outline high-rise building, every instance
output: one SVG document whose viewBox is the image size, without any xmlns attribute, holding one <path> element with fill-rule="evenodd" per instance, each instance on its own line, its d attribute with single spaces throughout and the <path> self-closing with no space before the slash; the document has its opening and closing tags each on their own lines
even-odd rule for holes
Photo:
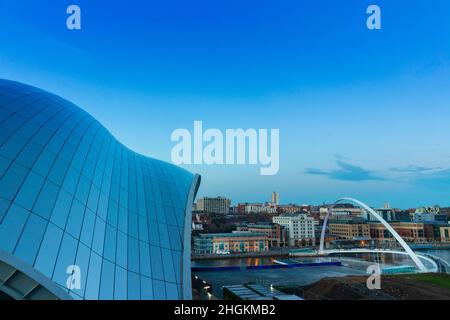
<svg viewBox="0 0 450 320">
<path fill-rule="evenodd" d="M 137 154 L 120 143 L 95 119 L 77 106 L 55 95 L 33 87 L 10 81 L 0 80 L 0 275 L 8 273 L 8 277 L 0 277 L 0 293 L 16 299 L 191 299 L 190 233 L 191 229 L 191 207 L 200 182 L 199 177 L 171 164 Z M 68 283 L 68 269 L 78 281 Z"/>
<path fill-rule="evenodd" d="M 316 223 L 315 218 L 309 217 L 305 214 L 301 213 L 291 213 L 287 214 L 282 214 L 282 215 L 273 217 L 273 223 L 277 223 L 286 229 L 287 233 L 288 241 L 290 246 L 314 245 L 315 245 L 315 227 Z"/>
<path fill-rule="evenodd" d="M 279 196 L 278 192 L 274 192 L 276 191 L 272 192 L 272 197 L 271 202 L 276 205 L 280 204 L 279 203 Z"/>
<path fill-rule="evenodd" d="M 231 200 L 223 197 L 204 197 L 199 199 L 198 200 L 196 206 L 196 210 L 199 211 L 211 213 L 223 214 L 227 214 L 229 213 L 229 209 L 231 205 Z"/>
</svg>

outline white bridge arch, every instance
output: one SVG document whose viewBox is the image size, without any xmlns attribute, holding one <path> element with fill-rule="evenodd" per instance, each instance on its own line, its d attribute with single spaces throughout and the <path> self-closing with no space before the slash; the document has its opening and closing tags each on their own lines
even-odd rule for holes
<svg viewBox="0 0 450 320">
<path fill-rule="evenodd" d="M 375 211 L 367 205 L 360 201 L 352 198 L 342 198 L 337 200 L 334 205 L 344 201 L 351 202 L 358 205 L 364 209 L 372 216 L 382 223 L 386 229 L 390 232 L 403 248 L 408 256 L 413 260 L 419 270 L 423 272 L 427 272 L 427 268 L 424 265 L 420 259 L 403 239 L 386 220 Z M 319 253 L 325 253 L 324 248 L 324 242 L 326 229 L 329 217 L 332 211 L 333 210 L 329 210 L 325 218 L 323 223 L 321 236 Z"/>
</svg>

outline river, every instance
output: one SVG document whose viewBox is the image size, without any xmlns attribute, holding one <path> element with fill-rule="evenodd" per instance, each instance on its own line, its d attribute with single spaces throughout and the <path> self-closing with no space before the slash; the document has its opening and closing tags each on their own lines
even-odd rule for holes
<svg viewBox="0 0 450 320">
<path fill-rule="evenodd" d="M 194 272 L 195 275 L 212 284 L 213 293 L 217 298 L 222 298 L 222 287 L 228 285 L 246 284 L 251 282 L 263 284 L 268 286 L 273 285 L 297 285 L 301 286 L 310 284 L 326 277 L 338 277 L 350 275 L 362 275 L 367 274 L 366 271 L 367 264 L 361 263 L 347 258 L 342 260 L 344 266 L 329 266 L 307 267 L 280 269 L 269 269 L 247 270 L 244 268 L 238 271 L 208 271 Z M 268 257 L 258 258 L 253 257 L 251 258 L 222 259 L 210 260 L 200 260 L 192 262 L 192 267 L 218 267 L 241 266 L 259 266 L 276 264 L 275 260 L 283 260 L 283 258 L 272 258 Z M 406 256 L 392 255 L 380 255 L 357 254 L 355 255 L 347 256 L 372 261 L 375 259 L 385 265 L 413 265 L 412 261 Z M 450 263 L 450 250 L 424 250 L 417 253 L 422 252 L 432 254 L 442 258 Z M 294 258 L 303 262 L 310 262 L 325 261 L 330 258 Z"/>
</svg>

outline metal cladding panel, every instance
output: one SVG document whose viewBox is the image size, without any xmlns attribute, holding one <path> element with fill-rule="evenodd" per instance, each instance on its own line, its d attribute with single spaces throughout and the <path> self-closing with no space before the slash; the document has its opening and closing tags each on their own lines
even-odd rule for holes
<svg viewBox="0 0 450 320">
<path fill-rule="evenodd" d="M 190 263 L 189 258 L 190 243 L 190 210 L 200 179 L 183 169 L 168 163 L 137 154 L 120 143 L 95 119 L 77 106 L 55 95 L 27 85 L 0 79 L 0 251 L 13 256 L 53 282 L 76 299 L 190 299 Z M 78 265 L 80 272 L 80 289 L 67 289 L 68 267 Z"/>
</svg>

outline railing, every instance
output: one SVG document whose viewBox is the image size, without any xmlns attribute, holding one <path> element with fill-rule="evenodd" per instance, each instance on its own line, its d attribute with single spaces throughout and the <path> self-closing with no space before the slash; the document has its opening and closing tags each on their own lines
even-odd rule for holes
<svg viewBox="0 0 450 320">
<path fill-rule="evenodd" d="M 438 267 L 438 271 L 441 272 L 445 273 L 450 274 L 450 264 L 445 260 L 440 257 L 431 254 L 425 253 L 421 254 L 430 258 L 433 260 L 434 260 Z"/>
</svg>

